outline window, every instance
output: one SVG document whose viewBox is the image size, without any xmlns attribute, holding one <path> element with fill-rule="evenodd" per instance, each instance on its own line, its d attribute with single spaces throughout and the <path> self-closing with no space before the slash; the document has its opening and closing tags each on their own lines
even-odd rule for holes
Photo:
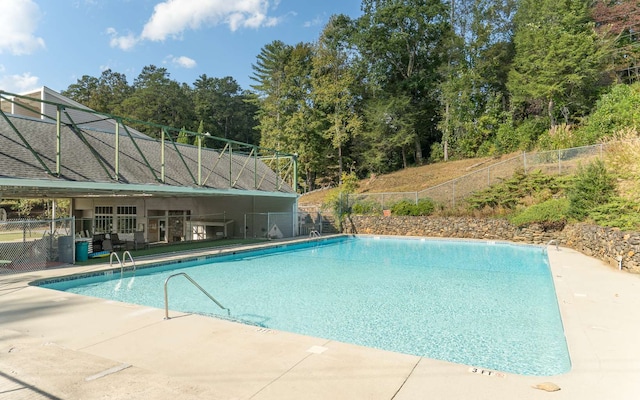
<svg viewBox="0 0 640 400">
<path fill-rule="evenodd" d="M 137 224 L 137 208 L 134 206 L 117 206 L 117 221 L 118 233 L 122 233 L 126 234 L 135 232 Z"/>
<path fill-rule="evenodd" d="M 95 233 L 111 233 L 113 226 L 113 207 L 109 206 L 99 206 L 95 208 L 94 223 L 95 229 Z"/>
</svg>

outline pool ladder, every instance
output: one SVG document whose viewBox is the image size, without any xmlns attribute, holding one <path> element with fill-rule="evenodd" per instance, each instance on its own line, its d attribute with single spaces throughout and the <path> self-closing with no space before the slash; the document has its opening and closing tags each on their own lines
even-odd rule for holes
<svg viewBox="0 0 640 400">
<path fill-rule="evenodd" d="M 133 266 L 133 272 L 137 271 L 136 270 L 136 265 L 134 260 L 130 252 L 128 250 L 123 253 L 122 260 L 119 257 L 116 252 L 112 252 L 110 255 L 110 267 L 114 266 L 113 265 L 113 261 L 114 255 L 120 266 L 121 278 L 123 275 L 124 269 L 126 265 L 127 256 L 128 256 Z"/>
<path fill-rule="evenodd" d="M 314 229 L 309 232 L 309 238 L 317 237 L 321 237 L 320 233 L 316 230 Z"/>
<path fill-rule="evenodd" d="M 228 316 L 230 316 L 230 309 L 226 308 L 211 295 L 194 280 L 187 274 L 183 272 L 171 275 L 165 280 L 164 287 L 165 314 L 165 318 L 163 319 L 169 320 L 168 301 L 168 284 L 169 280 L 175 277 L 180 276 L 184 276 L 188 280 L 211 300 L 222 309 L 227 311 Z"/>
</svg>

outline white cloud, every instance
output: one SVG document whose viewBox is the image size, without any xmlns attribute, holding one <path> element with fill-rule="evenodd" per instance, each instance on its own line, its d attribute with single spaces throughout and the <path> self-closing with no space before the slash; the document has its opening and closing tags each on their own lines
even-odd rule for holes
<svg viewBox="0 0 640 400">
<path fill-rule="evenodd" d="M 130 33 L 126 35 L 119 35 L 115 28 L 109 27 L 106 32 L 111 37 L 110 42 L 110 46 L 119 48 L 123 50 L 130 50 L 137 44 L 139 40 L 134 34 Z"/>
<path fill-rule="evenodd" d="M 162 41 L 169 37 L 179 38 L 186 29 L 198 29 L 203 26 L 214 26 L 222 24 L 228 25 L 230 30 L 234 31 L 241 28 L 254 28 L 275 26 L 280 22 L 278 18 L 268 16 L 269 0 L 166 0 L 155 6 L 153 14 L 145 25 L 140 38 L 155 41 Z"/>
<path fill-rule="evenodd" d="M 170 59 L 173 65 L 188 69 L 196 67 L 197 65 L 196 61 L 188 57 L 184 56 L 177 57 L 169 56 Z"/>
<path fill-rule="evenodd" d="M 314 20 L 308 21 L 307 21 L 302 25 L 306 28 L 316 27 L 321 26 L 324 24 L 324 18 L 320 16 L 318 16 L 313 19 Z"/>
<path fill-rule="evenodd" d="M 0 89 L 8 92 L 17 93 L 26 92 L 40 87 L 39 80 L 38 76 L 32 76 L 29 72 L 18 75 L 8 75 L 0 76 Z"/>
<path fill-rule="evenodd" d="M 0 54 L 6 51 L 14 55 L 19 55 L 30 54 L 46 46 L 43 39 L 34 35 L 41 15 L 38 5 L 33 0 L 2 0 L 0 3 L 0 27 L 2 27 L 2 32 L 0 35 Z"/>
</svg>

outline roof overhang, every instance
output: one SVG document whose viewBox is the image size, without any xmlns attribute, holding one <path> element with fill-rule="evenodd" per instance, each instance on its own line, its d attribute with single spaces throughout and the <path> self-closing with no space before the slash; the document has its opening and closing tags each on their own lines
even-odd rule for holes
<svg viewBox="0 0 640 400">
<path fill-rule="evenodd" d="M 253 197 L 288 198 L 294 199 L 299 196 L 295 193 L 261 191 L 253 190 L 219 189 L 188 187 L 182 187 L 154 184 L 127 184 L 121 183 L 64 181 L 40 179 L 24 179 L 0 177 L 0 198 L 71 198 L 94 197 L 163 197 L 167 198 L 190 197 L 248 196 Z"/>
</svg>

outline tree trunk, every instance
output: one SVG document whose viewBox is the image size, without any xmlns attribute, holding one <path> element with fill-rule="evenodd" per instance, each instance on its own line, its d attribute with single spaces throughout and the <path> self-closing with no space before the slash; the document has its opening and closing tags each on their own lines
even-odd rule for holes
<svg viewBox="0 0 640 400">
<path fill-rule="evenodd" d="M 554 103 L 553 98 L 550 98 L 548 105 L 548 112 L 550 120 L 550 124 L 551 128 L 555 127 L 557 124 L 555 120 L 553 110 L 554 112 Z"/>
<path fill-rule="evenodd" d="M 423 163 L 423 155 L 420 140 L 417 136 L 415 140 L 416 154 L 416 164 L 418 165 L 422 165 Z"/>
<path fill-rule="evenodd" d="M 342 180 L 343 170 L 343 163 L 342 146 L 338 146 L 338 155 L 339 171 L 340 181 Z"/>
</svg>

